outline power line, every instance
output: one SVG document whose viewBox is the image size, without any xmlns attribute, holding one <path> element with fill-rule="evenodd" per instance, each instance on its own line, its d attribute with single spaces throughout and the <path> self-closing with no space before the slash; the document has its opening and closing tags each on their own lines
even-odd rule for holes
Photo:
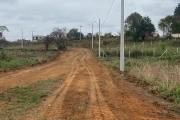
<svg viewBox="0 0 180 120">
<path fill-rule="evenodd" d="M 101 26 L 104 24 L 109 16 L 110 12 L 112 9 L 113 3 L 114 5 L 114 0 L 113 0 L 109 11 L 102 25 Z"/>
</svg>

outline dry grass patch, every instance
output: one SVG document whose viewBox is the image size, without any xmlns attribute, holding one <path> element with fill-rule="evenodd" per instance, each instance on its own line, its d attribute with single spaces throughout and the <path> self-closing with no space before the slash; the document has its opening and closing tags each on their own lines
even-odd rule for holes
<svg viewBox="0 0 180 120">
<path fill-rule="evenodd" d="M 168 98 L 170 97 L 175 100 L 180 101 L 180 65 L 177 65 L 166 62 L 160 62 L 152 63 L 142 62 L 137 66 L 133 66 L 130 70 L 130 74 L 131 74 L 142 80 L 143 80 L 152 85 L 153 85 L 153 89 L 154 89 L 160 92 L 163 97 L 167 97 Z"/>
</svg>

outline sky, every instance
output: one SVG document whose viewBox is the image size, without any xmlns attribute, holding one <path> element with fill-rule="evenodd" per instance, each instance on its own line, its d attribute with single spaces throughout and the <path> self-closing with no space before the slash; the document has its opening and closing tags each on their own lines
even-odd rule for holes
<svg viewBox="0 0 180 120">
<path fill-rule="evenodd" d="M 92 29 L 90 25 L 93 21 L 94 23 L 94 33 L 98 32 L 98 24 L 96 23 L 94 21 L 98 22 L 101 18 L 101 34 L 105 33 L 110 32 L 116 35 L 120 32 L 121 6 L 121 0 L 115 0 L 111 9 L 111 7 L 113 0 L 0 0 L 0 25 L 6 26 L 9 30 L 9 32 L 4 31 L 4 35 L 8 41 L 14 41 L 22 38 L 22 34 L 21 30 L 23 29 L 23 38 L 27 40 L 32 40 L 32 30 L 34 35 L 44 35 L 44 36 L 48 35 L 52 32 L 53 28 L 57 27 L 61 28 L 66 27 L 68 31 L 73 28 L 80 29 L 80 26 L 83 26 L 80 31 L 84 34 L 91 33 Z M 125 0 L 125 20 L 132 12 L 137 12 L 143 16 L 148 16 L 150 17 L 158 32 L 161 33 L 158 28 L 158 23 L 160 19 L 165 17 L 168 15 L 173 15 L 175 8 L 180 2 L 179 0 Z"/>
</svg>

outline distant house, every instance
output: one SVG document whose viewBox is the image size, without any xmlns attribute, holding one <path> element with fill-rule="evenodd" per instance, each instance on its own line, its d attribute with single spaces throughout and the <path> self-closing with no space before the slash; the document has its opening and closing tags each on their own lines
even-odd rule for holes
<svg viewBox="0 0 180 120">
<path fill-rule="evenodd" d="M 173 34 L 171 35 L 175 38 L 180 38 L 180 33 L 176 33 L 178 34 Z"/>
<path fill-rule="evenodd" d="M 37 35 L 33 35 L 33 42 L 38 42 L 36 41 L 41 40 L 45 38 L 47 36 Z"/>
</svg>

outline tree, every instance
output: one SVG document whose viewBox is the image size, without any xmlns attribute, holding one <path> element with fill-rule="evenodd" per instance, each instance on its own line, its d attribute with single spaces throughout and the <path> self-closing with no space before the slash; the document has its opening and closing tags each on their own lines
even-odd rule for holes
<svg viewBox="0 0 180 120">
<path fill-rule="evenodd" d="M 173 20 L 172 29 L 172 33 L 176 33 L 174 34 L 179 33 L 180 33 L 180 16 L 173 16 Z"/>
<path fill-rule="evenodd" d="M 174 12 L 174 16 L 180 16 L 180 2 L 177 7 L 176 7 Z"/>
<path fill-rule="evenodd" d="M 151 21 L 151 19 L 147 16 L 143 17 L 138 13 L 134 12 L 136 13 L 133 13 L 129 16 L 128 17 L 125 22 L 125 30 L 126 36 L 133 36 L 131 37 L 135 40 L 133 41 L 137 41 L 139 37 L 141 37 L 143 41 L 144 39 L 145 41 L 145 37 L 149 35 L 151 35 L 155 32 L 155 28 Z"/>
<path fill-rule="evenodd" d="M 71 29 L 67 35 L 67 37 L 71 40 L 80 40 L 80 32 L 78 32 L 78 29 L 74 28 L 72 29 Z M 84 36 L 81 32 L 81 38 L 84 38 Z"/>
<path fill-rule="evenodd" d="M 88 33 L 86 36 L 87 39 L 91 39 L 92 37 L 92 33 Z"/>
<path fill-rule="evenodd" d="M 159 29 L 163 31 L 163 36 L 168 36 L 166 37 L 171 38 L 172 30 L 172 28 L 174 20 L 173 16 L 169 15 L 168 16 L 160 20 L 159 25 L 158 23 Z"/>
<path fill-rule="evenodd" d="M 49 47 L 50 44 L 54 41 L 53 36 L 52 38 L 49 34 L 48 37 L 47 35 L 45 39 L 44 37 L 43 43 L 45 44 L 45 50 L 48 51 Z"/>
<path fill-rule="evenodd" d="M 59 51 L 60 50 L 66 50 L 65 40 L 67 39 L 66 35 L 67 37 L 67 29 L 65 28 L 59 29 L 57 26 L 55 29 L 54 27 L 52 34 L 51 32 L 50 36 L 56 44 L 56 45 Z"/>
<path fill-rule="evenodd" d="M 143 41 L 144 41 L 146 36 L 153 36 L 153 35 L 155 32 L 155 28 L 151 21 L 151 19 L 147 16 L 142 18 L 139 28 L 140 26 L 139 31 L 140 35 Z"/>
<path fill-rule="evenodd" d="M 110 31 L 109 33 L 105 33 L 104 36 L 105 38 L 109 38 L 113 37 L 112 33 Z"/>
<path fill-rule="evenodd" d="M 71 40 L 77 40 L 79 38 L 78 29 L 74 28 L 72 29 L 71 29 L 67 35 L 67 37 Z"/>
<path fill-rule="evenodd" d="M 9 33 L 9 31 L 6 26 L 0 26 L 0 39 L 4 38 L 3 37 L 3 33 L 4 31 L 8 31 Z"/>
</svg>

